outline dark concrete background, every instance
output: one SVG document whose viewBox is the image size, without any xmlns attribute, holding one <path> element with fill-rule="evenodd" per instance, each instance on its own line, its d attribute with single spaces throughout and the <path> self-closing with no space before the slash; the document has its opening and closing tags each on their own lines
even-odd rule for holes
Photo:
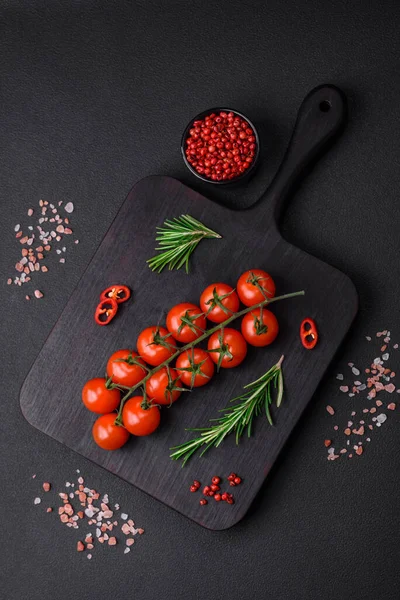
<svg viewBox="0 0 400 600">
<path fill-rule="evenodd" d="M 396 599 L 400 596 L 399 553 L 399 418 L 396 413 L 376 435 L 361 460 L 327 463 L 322 445 L 331 424 L 324 406 L 329 402 L 348 412 L 350 404 L 339 395 L 333 374 L 351 358 L 364 365 L 370 355 L 363 336 L 387 327 L 400 339 L 399 293 L 400 77 L 398 66 L 400 9 L 397 2 L 256 1 L 190 2 L 119 1 L 7 0 L 0 7 L 0 193 L 1 349 L 0 458 L 2 543 L 0 553 L 1 597 L 7 600 L 63 599 L 76 596 L 82 600 L 226 597 L 235 600 L 259 597 L 275 600 L 365 600 Z M 308 91 L 320 83 L 335 83 L 348 94 L 350 119 L 346 131 L 295 194 L 281 226 L 287 239 L 350 274 L 360 294 L 360 313 L 351 332 L 247 518 L 232 530 L 218 533 L 206 531 L 36 431 L 21 416 L 18 397 L 22 381 L 133 182 L 148 174 L 170 174 L 217 200 L 239 207 L 252 203 L 268 185 L 284 153 L 299 105 Z M 259 126 L 263 145 L 263 164 L 249 186 L 226 192 L 198 184 L 185 169 L 179 153 L 180 134 L 190 117 L 207 107 L 226 104 L 243 111 Z M 74 551 L 76 536 L 32 503 L 43 480 L 61 484 L 71 478 L 78 467 L 92 486 L 107 492 L 147 530 L 128 557 L 119 552 L 96 553 L 90 562 Z M 25 302 L 25 290 L 4 285 L 13 268 L 16 254 L 13 226 L 39 198 L 75 202 L 74 229 L 82 242 L 68 257 L 65 267 L 49 270 L 42 301 Z"/>
</svg>

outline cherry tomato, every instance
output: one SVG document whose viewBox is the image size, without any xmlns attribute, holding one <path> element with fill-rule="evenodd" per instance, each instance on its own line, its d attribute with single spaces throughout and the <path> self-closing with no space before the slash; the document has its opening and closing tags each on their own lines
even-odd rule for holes
<svg viewBox="0 0 400 600">
<path fill-rule="evenodd" d="M 163 405 L 169 405 L 177 400 L 183 392 L 177 389 L 182 387 L 182 383 L 177 372 L 173 369 L 169 369 L 169 378 L 168 375 L 168 369 L 165 367 L 153 374 L 146 382 L 146 390 L 147 396 L 158 404 Z"/>
<path fill-rule="evenodd" d="M 272 343 L 278 335 L 279 329 L 279 325 L 276 317 L 272 312 L 263 308 L 259 308 L 249 312 L 243 317 L 241 325 L 241 330 L 244 338 L 250 345 L 260 347 L 266 346 Z"/>
<path fill-rule="evenodd" d="M 184 343 L 192 342 L 202 335 L 206 327 L 206 319 L 200 308 L 193 304 L 189 303 L 182 303 L 173 307 L 168 313 L 166 321 L 167 329 L 177 341 Z"/>
<path fill-rule="evenodd" d="M 176 363 L 176 369 L 179 373 L 181 381 L 186 385 L 192 387 L 200 387 L 206 385 L 212 377 L 214 373 L 214 364 L 209 355 L 205 350 L 197 348 L 186 351 L 178 356 Z"/>
<path fill-rule="evenodd" d="M 101 416 L 93 423 L 92 432 L 93 438 L 97 445 L 106 450 L 115 450 L 122 447 L 129 439 L 129 433 L 123 426 L 115 425 L 116 413 L 109 413 Z"/>
<path fill-rule="evenodd" d="M 211 335 L 208 342 L 208 351 L 214 363 L 224 368 L 232 368 L 237 366 L 245 359 L 247 352 L 247 345 L 245 339 L 239 331 L 231 328 L 225 328 L 223 332 L 219 331 Z"/>
<path fill-rule="evenodd" d="M 239 309 L 239 299 L 236 293 L 232 287 L 223 283 L 216 283 L 208 286 L 201 295 L 200 300 L 200 305 L 201 309 L 209 320 L 215 323 L 220 323 L 224 321 Z"/>
<path fill-rule="evenodd" d="M 149 364 L 153 366 L 158 366 L 175 353 L 176 349 L 176 341 L 168 331 L 168 330 L 163 327 L 152 326 L 143 330 L 138 337 L 137 344 L 138 351 L 141 357 Z"/>
<path fill-rule="evenodd" d="M 98 414 L 102 414 L 111 412 L 119 406 L 121 398 L 120 390 L 114 389 L 108 389 L 106 386 L 106 378 L 94 378 L 86 382 L 82 390 L 82 400 L 87 409 Z"/>
<path fill-rule="evenodd" d="M 237 291 L 241 302 L 246 306 L 250 307 L 261 302 L 267 298 L 271 298 L 275 296 L 276 287 L 274 281 L 268 273 L 259 269 L 252 269 L 242 274 L 237 283 Z"/>
<path fill-rule="evenodd" d="M 141 381 L 146 375 L 146 370 L 139 365 L 144 364 L 143 360 L 134 351 L 127 349 L 121 349 L 112 354 L 107 363 L 107 375 L 112 378 L 113 383 L 117 383 L 125 386 L 132 387 Z M 135 358 L 139 364 L 135 364 Z"/>
<path fill-rule="evenodd" d="M 125 428 L 132 434 L 138 436 L 146 436 L 154 432 L 160 424 L 160 412 L 158 407 L 149 405 L 148 408 L 142 396 L 136 396 L 129 399 L 125 404 L 122 411 L 122 418 Z"/>
</svg>

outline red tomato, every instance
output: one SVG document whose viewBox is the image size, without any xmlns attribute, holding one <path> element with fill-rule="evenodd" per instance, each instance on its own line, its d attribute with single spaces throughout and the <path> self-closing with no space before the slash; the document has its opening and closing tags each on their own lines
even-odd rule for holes
<svg viewBox="0 0 400 600">
<path fill-rule="evenodd" d="M 246 306 L 250 307 L 261 302 L 267 298 L 271 298 L 275 296 L 276 287 L 274 281 L 268 273 L 259 269 L 252 269 L 242 274 L 237 283 L 237 291 L 241 302 Z"/>
<path fill-rule="evenodd" d="M 147 363 L 153 366 L 158 366 L 175 353 L 176 349 L 176 342 L 168 330 L 163 327 L 152 326 L 145 329 L 139 335 L 137 342 L 137 348 L 140 355 Z"/>
<path fill-rule="evenodd" d="M 215 323 L 221 323 L 234 313 L 238 311 L 239 307 L 239 299 L 236 293 L 232 287 L 223 283 L 216 283 L 208 286 L 201 295 L 200 300 L 200 305 L 201 309 L 209 320 Z"/>
<path fill-rule="evenodd" d="M 200 308 L 193 304 L 189 303 L 182 303 L 173 307 L 168 313 L 166 321 L 167 329 L 177 341 L 185 344 L 193 341 L 202 335 L 206 327 L 206 319 Z M 181 321 L 183 317 L 186 320 L 187 324 Z"/>
<path fill-rule="evenodd" d="M 115 410 L 119 406 L 121 397 L 120 391 L 116 389 L 107 389 L 106 384 L 106 378 L 94 378 L 86 382 L 82 390 L 82 400 L 87 409 L 93 412 L 100 414 L 109 413 Z"/>
<path fill-rule="evenodd" d="M 132 434 L 138 436 L 146 436 L 154 432 L 160 424 L 160 412 L 158 407 L 154 406 L 146 407 L 142 396 L 136 396 L 129 399 L 125 404 L 122 411 L 122 418 L 125 428 Z"/>
<path fill-rule="evenodd" d="M 141 381 L 146 375 L 146 370 L 138 364 L 135 364 L 134 359 L 144 366 L 144 363 L 137 353 L 128 349 L 122 349 L 113 353 L 109 359 L 107 365 L 107 375 L 112 378 L 113 383 L 121 384 L 125 386 L 132 387 Z"/>
<path fill-rule="evenodd" d="M 216 364 L 220 363 L 220 366 L 224 368 L 232 368 L 237 366 L 245 359 L 247 352 L 247 345 L 245 340 L 240 332 L 231 328 L 224 328 L 223 333 L 219 331 L 211 335 L 208 342 L 208 350 L 213 361 Z"/>
<path fill-rule="evenodd" d="M 207 351 L 197 348 L 186 351 L 177 357 L 176 365 L 176 369 L 179 373 L 181 381 L 186 385 L 192 387 L 198 387 L 206 385 L 210 380 L 214 373 L 214 364 Z"/>
<path fill-rule="evenodd" d="M 241 325 L 241 330 L 245 339 L 250 345 L 260 347 L 266 346 L 272 343 L 278 335 L 279 329 L 279 325 L 276 317 L 272 312 L 264 308 L 262 309 L 256 309 L 248 313 L 243 317 Z"/>
<path fill-rule="evenodd" d="M 169 405 L 178 399 L 182 392 L 176 388 L 182 388 L 182 383 L 177 372 L 173 369 L 169 369 L 170 379 L 168 376 L 168 369 L 165 367 L 153 374 L 146 382 L 146 390 L 147 396 L 158 404 L 165 405 Z"/>
<path fill-rule="evenodd" d="M 129 433 L 123 426 L 115 425 L 116 413 L 109 413 L 101 416 L 93 423 L 92 432 L 93 438 L 97 445 L 106 450 L 115 450 L 123 446 L 129 440 Z"/>
</svg>

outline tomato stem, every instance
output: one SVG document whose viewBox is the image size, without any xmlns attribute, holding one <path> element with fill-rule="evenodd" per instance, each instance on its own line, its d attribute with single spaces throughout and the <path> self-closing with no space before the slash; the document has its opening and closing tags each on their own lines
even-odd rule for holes
<svg viewBox="0 0 400 600">
<path fill-rule="evenodd" d="M 252 311 L 278 301 L 305 295 L 305 290 L 294 292 L 271 298 L 266 298 L 261 302 L 250 307 L 247 307 L 233 314 L 223 322 L 218 324 L 212 328 L 207 330 L 195 340 L 177 349 L 178 350 L 162 363 L 150 370 L 142 380 L 130 388 L 123 386 L 117 386 L 128 390 L 121 400 L 120 407 L 115 422 L 116 424 L 121 425 L 122 423 L 122 410 L 125 403 L 134 391 L 145 384 L 148 379 L 157 372 L 168 365 L 184 352 L 190 350 L 216 332 L 224 328 L 236 319 L 241 317 Z"/>
</svg>

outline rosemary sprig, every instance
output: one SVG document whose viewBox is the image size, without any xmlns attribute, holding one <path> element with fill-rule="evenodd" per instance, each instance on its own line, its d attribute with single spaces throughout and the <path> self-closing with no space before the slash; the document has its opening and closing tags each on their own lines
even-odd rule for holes
<svg viewBox="0 0 400 600">
<path fill-rule="evenodd" d="M 156 250 L 161 252 L 147 261 L 147 262 L 152 271 L 161 272 L 167 265 L 170 270 L 185 267 L 187 274 L 189 269 L 189 260 L 191 255 L 201 240 L 205 238 L 221 238 L 222 236 L 207 227 L 199 221 L 189 215 L 182 215 L 179 217 L 165 221 L 162 227 L 157 227 L 156 241 L 160 243 Z"/>
<path fill-rule="evenodd" d="M 246 392 L 230 401 L 237 403 L 233 406 L 228 406 L 221 410 L 225 414 L 215 419 L 209 419 L 216 423 L 206 428 L 190 429 L 188 431 L 200 431 L 200 436 L 172 448 L 173 452 L 170 457 L 174 460 L 183 459 L 183 466 L 198 449 L 205 445 L 200 456 L 213 446 L 217 448 L 228 435 L 235 432 L 236 445 L 246 429 L 250 438 L 254 418 L 258 416 L 264 408 L 269 423 L 273 425 L 270 409 L 273 401 L 273 388 L 277 389 L 275 403 L 278 408 L 281 404 L 283 393 L 283 378 L 281 366 L 284 356 L 265 374 L 255 381 L 243 387 Z"/>
</svg>

